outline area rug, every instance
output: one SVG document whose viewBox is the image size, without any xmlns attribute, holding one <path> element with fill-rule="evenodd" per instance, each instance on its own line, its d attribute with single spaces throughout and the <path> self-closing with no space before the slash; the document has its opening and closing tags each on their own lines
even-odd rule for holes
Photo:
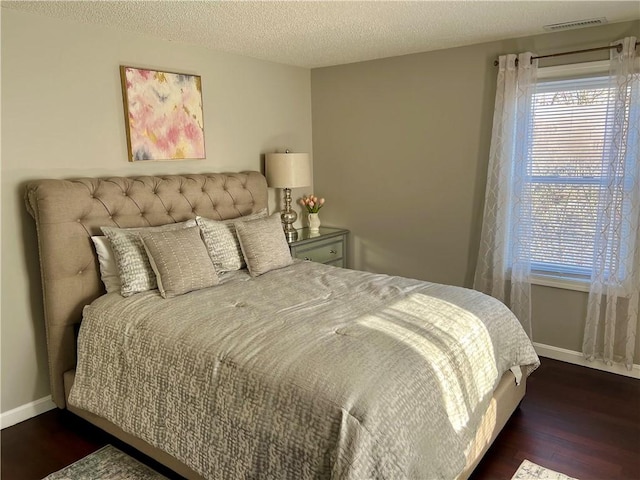
<svg viewBox="0 0 640 480">
<path fill-rule="evenodd" d="M 538 465 L 525 459 L 520 466 L 512 478 L 512 480 L 578 480 L 574 478 Z"/>
<path fill-rule="evenodd" d="M 99 450 L 58 471 L 51 474 L 42 480 L 167 480 L 166 477 L 160 474 L 126 454 L 111 445 L 107 445 Z"/>
</svg>

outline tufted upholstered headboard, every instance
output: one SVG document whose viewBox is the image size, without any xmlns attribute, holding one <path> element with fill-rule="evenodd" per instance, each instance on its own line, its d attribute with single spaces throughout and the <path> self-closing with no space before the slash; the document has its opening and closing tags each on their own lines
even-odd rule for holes
<svg viewBox="0 0 640 480">
<path fill-rule="evenodd" d="M 75 367 L 76 357 L 75 331 L 81 320 L 83 307 L 104 293 L 96 255 L 90 237 L 101 234 L 100 226 L 134 227 L 159 225 L 184 221 L 197 215 L 214 219 L 235 218 L 267 208 L 267 185 L 264 176 L 257 172 L 233 173 L 102 178 L 87 178 L 72 180 L 42 180 L 30 182 L 26 188 L 26 205 L 36 223 L 41 270 L 51 389 L 54 402 L 62 409 L 66 405 L 63 380 L 63 373 Z"/>
</svg>

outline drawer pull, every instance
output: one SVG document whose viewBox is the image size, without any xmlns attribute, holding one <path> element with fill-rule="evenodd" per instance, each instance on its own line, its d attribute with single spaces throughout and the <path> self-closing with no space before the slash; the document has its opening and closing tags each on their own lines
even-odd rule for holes
<svg viewBox="0 0 640 480">
<path fill-rule="evenodd" d="M 329 253 L 334 255 L 338 253 L 336 252 L 338 251 L 331 249 Z"/>
</svg>

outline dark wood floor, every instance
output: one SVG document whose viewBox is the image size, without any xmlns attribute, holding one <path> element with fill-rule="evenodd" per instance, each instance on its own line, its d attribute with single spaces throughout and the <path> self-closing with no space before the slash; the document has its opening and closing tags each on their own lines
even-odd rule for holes
<svg viewBox="0 0 640 480">
<path fill-rule="evenodd" d="M 540 367 L 529 379 L 525 398 L 472 476 L 473 480 L 488 479 L 509 479 L 524 458 L 546 467 L 583 480 L 640 479 L 640 380 L 543 358 Z"/>
<path fill-rule="evenodd" d="M 543 358 L 542 365 L 529 379 L 527 394 L 519 409 L 510 420 L 472 476 L 472 480 L 495 479 L 510 479 L 522 460 L 526 459 L 582 480 L 640 479 L 640 380 L 633 379 Z M 38 480 L 55 471 L 110 443 L 148 464 L 173 479 L 180 478 L 106 434 L 67 412 L 55 410 L 4 430 L 1 435 L 2 478 L 6 480 Z"/>
</svg>

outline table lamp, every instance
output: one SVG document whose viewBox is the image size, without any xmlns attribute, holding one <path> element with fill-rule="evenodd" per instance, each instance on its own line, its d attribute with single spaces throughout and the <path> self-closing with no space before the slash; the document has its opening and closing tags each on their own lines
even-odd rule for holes
<svg viewBox="0 0 640 480">
<path fill-rule="evenodd" d="M 309 155 L 306 153 L 292 153 L 287 150 L 286 153 L 271 153 L 266 155 L 265 167 L 267 182 L 270 187 L 284 189 L 285 208 L 281 213 L 281 218 L 286 238 L 288 242 L 297 241 L 298 234 L 297 230 L 293 227 L 293 223 L 297 220 L 298 215 L 295 211 L 291 209 L 291 189 L 311 185 L 311 168 Z"/>
</svg>

